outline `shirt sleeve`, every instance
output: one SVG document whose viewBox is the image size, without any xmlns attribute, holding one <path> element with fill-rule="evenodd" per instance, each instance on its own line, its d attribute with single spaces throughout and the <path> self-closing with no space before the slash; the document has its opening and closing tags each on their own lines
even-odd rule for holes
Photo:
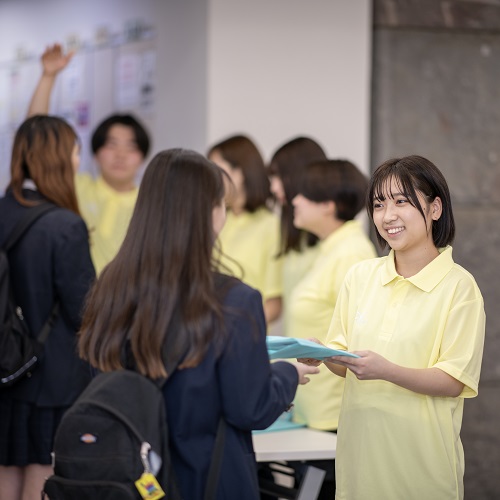
<svg viewBox="0 0 500 500">
<path fill-rule="evenodd" d="M 266 330 L 264 315 L 260 293 L 245 286 L 237 301 L 237 308 L 232 306 L 233 311 L 226 323 L 229 339 L 218 364 L 218 373 L 222 395 L 223 409 L 225 417 L 230 424 L 242 430 L 264 429 L 274 422 L 293 400 L 298 382 L 298 375 L 295 367 L 287 362 L 270 363 L 265 342 Z"/>
<path fill-rule="evenodd" d="M 465 385 L 460 397 L 468 398 L 477 396 L 483 352 L 485 328 L 485 316 L 483 298 L 481 296 L 461 302 L 450 310 L 447 319 L 441 342 L 440 356 L 434 367 L 439 368 Z"/>
</svg>

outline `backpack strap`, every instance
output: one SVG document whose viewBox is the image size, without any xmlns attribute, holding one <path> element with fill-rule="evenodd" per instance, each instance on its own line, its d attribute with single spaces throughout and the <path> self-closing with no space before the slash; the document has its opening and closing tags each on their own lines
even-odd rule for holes
<svg viewBox="0 0 500 500">
<path fill-rule="evenodd" d="M 15 226 L 11 232 L 7 240 L 2 247 L 6 254 L 20 241 L 29 228 L 40 218 L 45 214 L 58 208 L 56 205 L 49 203 L 43 203 L 30 208 Z M 59 304 L 56 300 L 51 310 L 49 317 L 43 326 L 41 331 L 37 338 L 40 343 L 45 344 L 49 334 L 52 329 L 59 314 Z"/>
<path fill-rule="evenodd" d="M 2 247 L 6 253 L 18 242 L 35 221 L 46 213 L 57 208 L 55 205 L 48 203 L 44 203 L 29 209 L 16 225 L 10 234 L 6 242 L 2 246 Z"/>
<path fill-rule="evenodd" d="M 204 500 L 215 500 L 216 498 L 217 488 L 223 456 L 225 440 L 226 423 L 222 415 L 219 421 L 215 443 L 209 470 L 205 491 Z"/>
<path fill-rule="evenodd" d="M 37 339 L 41 344 L 45 343 L 51 330 L 53 329 L 55 322 L 59 314 L 59 309 L 60 309 L 58 300 L 56 301 L 53 306 L 51 311 L 49 317 L 43 326 L 37 338 Z"/>
<path fill-rule="evenodd" d="M 217 489 L 224 451 L 226 428 L 226 423 L 223 417 L 221 416 L 218 424 L 214 447 L 211 458 L 204 496 L 204 500 L 216 500 Z M 161 379 L 155 383 L 161 388 L 165 385 L 176 370 L 185 356 L 181 356 L 183 357 L 174 363 L 170 371 L 167 379 Z"/>
</svg>

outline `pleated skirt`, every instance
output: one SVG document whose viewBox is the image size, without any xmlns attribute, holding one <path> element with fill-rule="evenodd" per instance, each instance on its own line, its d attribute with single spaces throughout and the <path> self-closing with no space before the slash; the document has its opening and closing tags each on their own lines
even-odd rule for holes
<svg viewBox="0 0 500 500">
<path fill-rule="evenodd" d="M 53 408 L 39 407 L 32 403 L 17 400 L 0 394 L 0 465 L 9 466 L 26 466 L 32 464 L 50 465 L 55 433 L 64 413 L 68 407 L 59 407 Z"/>
</svg>

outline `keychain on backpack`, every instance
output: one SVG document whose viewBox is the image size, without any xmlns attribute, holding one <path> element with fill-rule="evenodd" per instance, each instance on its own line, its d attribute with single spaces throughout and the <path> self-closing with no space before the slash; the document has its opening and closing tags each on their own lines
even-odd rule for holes
<svg viewBox="0 0 500 500">
<path fill-rule="evenodd" d="M 140 453 L 142 462 L 144 466 L 144 471 L 140 478 L 135 483 L 136 486 L 142 498 L 146 500 L 156 500 L 164 497 L 165 495 L 155 476 L 151 473 L 151 469 L 148 457 L 151 447 L 148 443 L 142 443 Z"/>
<path fill-rule="evenodd" d="M 164 497 L 165 494 L 154 475 L 148 471 L 148 473 L 144 472 L 139 480 L 136 481 L 135 484 L 142 498 L 146 500 L 156 500 Z"/>
</svg>

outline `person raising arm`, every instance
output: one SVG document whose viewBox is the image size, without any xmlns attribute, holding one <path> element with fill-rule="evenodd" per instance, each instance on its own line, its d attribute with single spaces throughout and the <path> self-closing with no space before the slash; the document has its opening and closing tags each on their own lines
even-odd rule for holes
<svg viewBox="0 0 500 500">
<path fill-rule="evenodd" d="M 91 139 L 91 147 L 98 172 L 96 177 L 83 173 L 76 174 L 75 181 L 77 196 L 82 216 L 90 230 L 92 259 L 98 275 L 105 265 L 114 258 L 124 238 L 138 194 L 137 177 L 150 148 L 150 139 L 147 131 L 137 118 L 129 114 L 116 113 L 103 118 L 94 129 Z M 74 54 L 73 52 L 64 53 L 60 43 L 47 47 L 41 57 L 42 74 L 33 94 L 28 111 L 28 116 L 48 114 L 51 95 L 57 77 L 69 64 Z"/>
</svg>

